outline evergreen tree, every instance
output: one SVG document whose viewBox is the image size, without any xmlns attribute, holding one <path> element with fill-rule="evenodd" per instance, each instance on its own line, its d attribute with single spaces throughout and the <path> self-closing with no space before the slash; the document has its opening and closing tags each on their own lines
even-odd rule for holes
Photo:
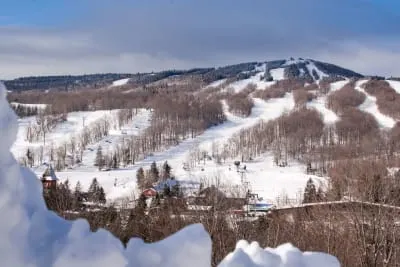
<svg viewBox="0 0 400 267">
<path fill-rule="evenodd" d="M 137 171 L 136 175 L 137 181 L 137 185 L 140 191 L 143 191 L 145 188 L 145 175 L 144 171 L 142 167 L 140 167 Z"/>
<path fill-rule="evenodd" d="M 28 147 L 26 155 L 28 162 L 28 164 L 31 168 L 33 165 L 33 160 L 34 162 L 33 154 L 29 148 Z"/>
<path fill-rule="evenodd" d="M 319 187 L 316 194 L 317 201 L 320 202 L 325 200 L 325 196 L 323 191 L 321 187 Z"/>
<path fill-rule="evenodd" d="M 317 191 L 314 183 L 311 178 L 307 181 L 307 182 L 304 193 L 303 203 L 311 203 L 317 201 Z"/>
<path fill-rule="evenodd" d="M 83 201 L 82 196 L 82 191 L 80 182 L 78 181 L 75 187 L 73 195 L 73 204 L 74 208 L 78 208 L 82 202 Z"/>
<path fill-rule="evenodd" d="M 98 198 L 99 187 L 100 187 L 98 182 L 96 178 L 93 179 L 88 191 L 88 200 L 93 202 L 97 202 Z"/>
<path fill-rule="evenodd" d="M 165 184 L 164 186 L 163 193 L 164 198 L 166 197 L 170 197 L 171 195 L 171 190 L 169 186 L 170 185 Z"/>
<path fill-rule="evenodd" d="M 98 191 L 98 202 L 102 203 L 103 204 L 107 203 L 106 202 L 106 197 L 103 187 L 100 187 Z"/>
<path fill-rule="evenodd" d="M 181 191 L 180 184 L 177 182 L 172 188 L 171 193 L 172 195 L 177 197 L 181 197 L 182 193 L 181 195 Z"/>
<path fill-rule="evenodd" d="M 96 167 L 97 165 L 100 171 L 103 168 L 104 164 L 104 160 L 102 152 L 102 148 L 103 147 L 99 146 L 96 153 L 95 164 Z"/>
<path fill-rule="evenodd" d="M 157 167 L 155 160 L 151 165 L 150 170 L 150 177 L 151 183 L 157 183 L 159 180 L 159 171 Z"/>
<path fill-rule="evenodd" d="M 63 183 L 58 184 L 56 188 L 56 190 L 50 190 L 48 193 L 49 198 L 53 203 L 53 208 L 58 211 L 64 211 L 72 209 L 73 199 L 69 186 L 69 182 L 68 180 Z"/>
<path fill-rule="evenodd" d="M 165 161 L 163 165 L 163 179 L 165 180 L 170 178 L 171 176 L 171 168 L 167 161 Z"/>
<path fill-rule="evenodd" d="M 154 205 L 156 206 L 160 206 L 161 202 L 161 199 L 160 194 L 157 193 L 155 198 Z"/>
<path fill-rule="evenodd" d="M 116 153 L 114 153 L 112 160 L 112 167 L 113 169 L 117 169 L 119 166 L 119 164 Z"/>
</svg>

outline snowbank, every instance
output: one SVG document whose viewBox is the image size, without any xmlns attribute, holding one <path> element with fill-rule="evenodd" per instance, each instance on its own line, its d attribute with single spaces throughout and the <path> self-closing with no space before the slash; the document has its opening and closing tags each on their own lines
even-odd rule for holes
<svg viewBox="0 0 400 267">
<path fill-rule="evenodd" d="M 4 86 L 0 84 L 0 146 L 0 214 L 6 219 L 0 220 L 0 252 L 1 266 L 14 267 L 107 267 L 111 266 L 118 267 L 170 267 L 204 267 L 211 266 L 211 240 L 202 225 L 192 225 L 164 240 L 153 244 L 145 244 L 141 239 L 132 239 L 125 250 L 120 241 L 105 230 L 100 230 L 94 233 L 90 232 L 89 225 L 85 220 L 65 221 L 54 213 L 47 210 L 42 195 L 40 183 L 31 171 L 18 165 L 10 151 L 11 146 L 16 139 L 17 129 L 17 117 L 11 110 L 6 100 L 6 91 Z M 249 245 L 244 241 L 240 241 L 234 252 L 227 257 L 220 265 L 225 267 L 238 266 L 275 266 L 286 267 L 293 266 L 314 267 L 318 266 L 335 267 L 340 265 L 336 259 L 329 255 L 310 253 L 302 253 L 290 245 L 286 245 L 273 249 L 262 250 L 255 242 Z"/>
<path fill-rule="evenodd" d="M 335 257 L 321 253 L 311 252 L 302 252 L 290 244 L 285 244 L 275 248 L 270 248 L 262 249 L 257 242 L 253 242 L 250 244 L 245 241 L 239 241 L 234 252 L 230 253 L 219 265 L 219 267 L 237 267 L 241 266 L 250 267 L 319 267 L 323 266 L 328 267 L 340 266 L 341 265 Z"/>
</svg>

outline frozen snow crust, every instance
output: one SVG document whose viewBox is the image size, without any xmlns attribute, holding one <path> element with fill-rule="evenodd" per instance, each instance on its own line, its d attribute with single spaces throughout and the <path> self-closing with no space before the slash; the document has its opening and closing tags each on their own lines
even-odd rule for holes
<svg viewBox="0 0 400 267">
<path fill-rule="evenodd" d="M 2 217 L 0 221 L 0 267 L 176 267 L 206 267 L 211 266 L 211 240 L 203 226 L 198 224 L 187 227 L 163 241 L 151 244 L 145 244 L 141 239 L 132 239 L 125 250 L 120 241 L 104 230 L 100 230 L 94 233 L 90 231 L 88 223 L 84 220 L 66 221 L 47 209 L 43 200 L 40 182 L 30 170 L 20 167 L 10 152 L 11 146 L 15 140 L 17 132 L 17 118 L 6 101 L 6 88 L 0 83 L 0 183 L 0 213 Z M 340 265 L 335 257 L 320 253 L 301 252 L 290 244 L 286 244 L 274 249 L 269 248 L 263 249 L 256 243 L 249 244 L 245 241 L 240 241 L 237 245 L 235 251 L 231 253 L 221 262 L 220 266 L 225 267 L 321 267 L 336 267 Z"/>
</svg>

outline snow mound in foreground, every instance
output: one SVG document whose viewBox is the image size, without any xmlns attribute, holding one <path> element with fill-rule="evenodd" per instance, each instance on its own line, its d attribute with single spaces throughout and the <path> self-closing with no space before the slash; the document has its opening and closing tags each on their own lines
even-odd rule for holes
<svg viewBox="0 0 400 267">
<path fill-rule="evenodd" d="M 92 233 L 86 220 L 66 221 L 47 209 L 43 200 L 40 182 L 30 170 L 20 167 L 10 152 L 10 148 L 15 140 L 17 132 L 17 118 L 10 108 L 6 100 L 6 88 L 0 83 L 0 151 L 0 214 L 4 217 L 0 222 L 0 252 L 1 266 L 12 267 L 121 267 L 207 267 L 211 266 L 211 240 L 203 226 L 198 224 L 187 227 L 163 241 L 151 244 L 145 244 L 141 239 L 132 239 L 125 250 L 121 242 L 104 229 Z M 225 267 L 241 266 L 312 267 L 316 266 L 335 267 L 340 266 L 337 260 L 332 256 L 316 253 L 303 253 L 288 244 L 274 249 L 263 250 L 255 243 L 249 244 L 244 241 L 240 241 L 235 250 L 219 265 Z"/>
<path fill-rule="evenodd" d="M 248 243 L 248 242 L 242 240 L 237 243 L 236 249 L 225 258 L 219 265 L 219 267 L 237 267 L 241 266 L 252 267 L 318 267 L 322 266 L 327 267 L 341 266 L 335 257 L 323 253 L 311 252 L 306 252 L 302 253 L 301 251 L 290 244 L 285 244 L 275 248 L 270 248 L 262 249 L 257 242 Z"/>
</svg>

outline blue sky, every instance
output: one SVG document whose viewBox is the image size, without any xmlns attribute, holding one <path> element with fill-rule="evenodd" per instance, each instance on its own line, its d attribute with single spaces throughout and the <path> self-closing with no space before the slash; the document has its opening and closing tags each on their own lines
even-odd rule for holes
<svg viewBox="0 0 400 267">
<path fill-rule="evenodd" d="M 305 57 L 318 59 L 341 65 L 366 74 L 374 74 L 400 76 L 400 1 L 388 0 L 241 0 L 66 0 L 62 1 L 44 0 L 0 0 L 0 78 L 6 79 L 26 75 L 90 73 L 97 72 L 131 72 L 159 70 L 173 68 L 208 67 L 250 61 L 260 61 L 292 57 Z"/>
</svg>

